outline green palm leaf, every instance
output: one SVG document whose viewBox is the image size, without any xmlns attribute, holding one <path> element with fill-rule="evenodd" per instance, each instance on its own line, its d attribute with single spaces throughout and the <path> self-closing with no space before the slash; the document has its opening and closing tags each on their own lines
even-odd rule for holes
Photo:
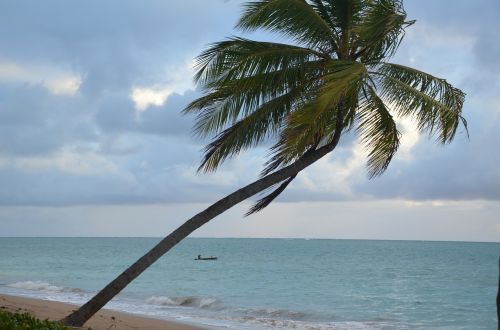
<svg viewBox="0 0 500 330">
<path fill-rule="evenodd" d="M 196 67 L 195 81 L 203 86 L 210 87 L 210 83 L 214 81 L 219 81 L 223 78 L 229 79 L 244 77 L 252 74 L 258 72 L 262 73 L 271 72 L 281 68 L 286 68 L 291 65 L 297 65 L 310 60 L 323 57 L 326 55 L 312 49 L 279 43 L 255 41 L 242 38 L 233 38 L 212 45 L 196 58 Z"/>
<path fill-rule="evenodd" d="M 406 17 L 406 13 L 403 8 L 402 1 L 386 0 L 368 2 L 365 8 L 362 22 L 354 27 L 354 31 L 356 38 L 351 47 L 351 55 L 355 58 L 362 56 L 365 62 L 379 61 L 385 58 L 391 57 L 397 49 L 404 36 L 404 29 L 413 24 L 416 21 L 405 21 Z"/>
<path fill-rule="evenodd" d="M 233 39 L 225 43 L 218 43 L 198 57 L 198 70 L 196 78 L 201 86 L 207 90 L 208 94 L 194 101 L 185 108 L 184 113 L 198 113 L 195 132 L 202 136 L 220 132 L 255 110 L 261 105 L 298 88 L 307 89 L 309 85 L 307 81 L 312 81 L 321 73 L 322 59 L 318 59 L 317 53 L 310 49 L 274 43 L 256 42 L 243 39 Z"/>
<path fill-rule="evenodd" d="M 358 131 L 361 137 L 361 141 L 369 151 L 367 163 L 370 177 L 374 177 L 382 174 L 387 168 L 399 146 L 399 142 L 400 134 L 397 129 L 395 121 L 384 103 L 377 95 L 373 87 L 366 85 L 363 88 L 365 97 L 363 101 L 360 105 L 357 120 L 359 122 Z"/>
<path fill-rule="evenodd" d="M 465 94 L 444 80 L 415 69 L 400 65 L 387 63 L 380 63 L 372 73 L 380 88 L 382 98 L 401 116 L 414 118 L 420 130 L 425 131 L 432 135 L 437 135 L 441 143 L 448 143 L 453 139 L 457 130 L 459 123 L 462 123 L 467 131 L 467 121 L 461 116 Z"/>
<path fill-rule="evenodd" d="M 323 140 L 328 140 L 337 129 L 341 130 L 345 127 L 337 127 L 337 118 L 339 114 L 338 107 L 342 102 L 342 107 L 347 108 L 346 99 L 354 100 L 348 97 L 353 94 L 357 95 L 361 84 L 366 74 L 366 69 L 364 65 L 358 62 L 348 61 L 332 60 L 325 67 L 326 72 L 321 79 L 322 85 L 318 88 L 315 96 L 311 100 L 304 104 L 295 111 L 289 115 L 286 127 L 283 130 L 280 141 L 274 147 L 275 155 L 275 159 L 281 159 L 281 165 L 287 164 L 298 158 L 314 145 L 318 145 Z"/>
<path fill-rule="evenodd" d="M 243 31 L 250 31 L 258 29 L 265 29 L 276 32 L 296 40 L 300 43 L 313 47 L 323 46 L 324 47 L 330 47 L 335 44 L 335 37 L 327 21 L 304 0 L 263 0 L 246 3 L 246 8 L 237 26 Z"/>
<path fill-rule="evenodd" d="M 264 103 L 253 112 L 248 115 L 220 133 L 205 149 L 204 158 L 198 170 L 211 171 L 215 171 L 220 164 L 227 158 L 240 152 L 240 151 L 257 145 L 267 138 L 277 134 L 282 126 L 282 123 L 294 105 L 301 89 L 297 89 Z"/>
</svg>

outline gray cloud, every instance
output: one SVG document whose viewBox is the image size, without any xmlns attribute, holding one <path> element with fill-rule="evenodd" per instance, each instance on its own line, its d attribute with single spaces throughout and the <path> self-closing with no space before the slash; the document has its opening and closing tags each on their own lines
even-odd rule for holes
<svg viewBox="0 0 500 330">
<path fill-rule="evenodd" d="M 86 122 L 87 113 L 78 98 L 63 96 L 55 96 L 49 93 L 46 89 L 39 86 L 0 84 L 0 153 L 15 155 L 22 155 L 50 153 L 64 145 L 79 140 L 84 141 L 95 140 L 96 136 L 92 128 L 92 123 Z"/>
<path fill-rule="evenodd" d="M 0 63 L 14 63 L 23 69 L 24 77 L 3 79 L 0 70 L 0 204 L 5 205 L 62 205 L 125 203 L 208 202 L 255 179 L 267 152 L 261 148 L 244 154 L 222 167 L 220 172 L 212 175 L 196 175 L 195 170 L 200 159 L 203 142 L 192 139 L 190 134 L 193 118 L 182 116 L 179 111 L 200 93 L 185 88 L 171 93 L 164 104 L 150 106 L 146 111 L 138 112 L 130 96 L 134 87 L 162 87 L 178 82 L 176 69 L 184 66 L 209 43 L 233 34 L 232 27 L 239 14 L 241 1 L 138 1 L 85 2 L 52 1 L 36 2 L 15 0 L 0 3 Z M 496 143 L 500 138 L 498 93 L 499 51 L 491 32 L 500 30 L 500 23 L 493 19 L 499 8 L 496 1 L 480 1 L 480 5 L 464 0 L 451 5 L 443 2 L 406 0 L 409 17 L 419 20 L 410 30 L 395 61 L 445 77 L 468 92 L 465 114 L 470 123 L 471 141 L 467 141 L 462 134 L 450 146 L 440 147 L 422 140 L 411 150 L 412 161 L 395 160 L 383 178 L 368 181 L 363 167 L 357 168 L 341 182 L 345 189 L 335 189 L 332 185 L 308 186 L 304 183 L 308 175 L 325 176 L 317 167 L 305 173 L 302 181 L 292 186 L 282 197 L 282 201 L 374 199 L 384 198 L 426 199 L 500 199 L 500 174 L 497 165 L 500 161 Z M 78 75 L 82 81 L 75 95 L 58 95 L 49 89 L 47 79 L 62 74 Z M 334 152 L 330 161 L 345 165 L 353 156 L 354 136 L 348 134 L 341 149 Z M 475 8 L 480 14 L 470 15 Z"/>
</svg>

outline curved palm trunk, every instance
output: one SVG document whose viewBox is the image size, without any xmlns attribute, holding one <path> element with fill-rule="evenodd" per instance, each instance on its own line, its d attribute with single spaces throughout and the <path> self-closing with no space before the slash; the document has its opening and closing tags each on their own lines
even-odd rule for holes
<svg viewBox="0 0 500 330">
<path fill-rule="evenodd" d="M 148 252 L 107 285 L 90 300 L 76 311 L 64 318 L 61 322 L 66 325 L 71 326 L 80 327 L 107 303 L 145 270 L 178 243 L 194 231 L 209 221 L 237 204 L 254 195 L 290 177 L 295 175 L 333 150 L 338 143 L 341 134 L 339 130 L 335 135 L 332 142 L 318 149 L 306 154 L 294 163 L 262 178 L 240 189 L 221 199 L 204 210 L 191 218 L 162 240 Z"/>
</svg>

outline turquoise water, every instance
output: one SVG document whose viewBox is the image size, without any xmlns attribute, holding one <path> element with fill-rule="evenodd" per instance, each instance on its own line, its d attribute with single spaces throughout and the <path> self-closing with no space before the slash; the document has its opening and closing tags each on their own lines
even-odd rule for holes
<svg viewBox="0 0 500 330">
<path fill-rule="evenodd" d="M 496 329 L 495 301 L 498 281 L 499 243 L 473 243 L 449 242 L 336 240 L 270 239 L 213 239 L 189 238 L 181 243 L 143 274 L 106 307 L 114 309 L 145 314 L 156 317 L 201 323 L 209 326 L 239 329 Z M 68 302 L 82 303 L 156 243 L 160 239 L 146 238 L 0 238 L 0 292 Z M 194 261 L 197 254 L 218 256 L 218 261 Z"/>
</svg>

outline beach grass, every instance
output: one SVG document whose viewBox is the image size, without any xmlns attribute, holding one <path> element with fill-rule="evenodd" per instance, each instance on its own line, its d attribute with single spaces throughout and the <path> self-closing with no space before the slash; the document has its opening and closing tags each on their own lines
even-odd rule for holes
<svg viewBox="0 0 500 330">
<path fill-rule="evenodd" d="M 71 328 L 62 325 L 56 322 L 48 320 L 40 320 L 26 312 L 22 313 L 17 313 L 4 310 L 0 310 L 0 329 L 7 330 L 70 330 Z"/>
</svg>

